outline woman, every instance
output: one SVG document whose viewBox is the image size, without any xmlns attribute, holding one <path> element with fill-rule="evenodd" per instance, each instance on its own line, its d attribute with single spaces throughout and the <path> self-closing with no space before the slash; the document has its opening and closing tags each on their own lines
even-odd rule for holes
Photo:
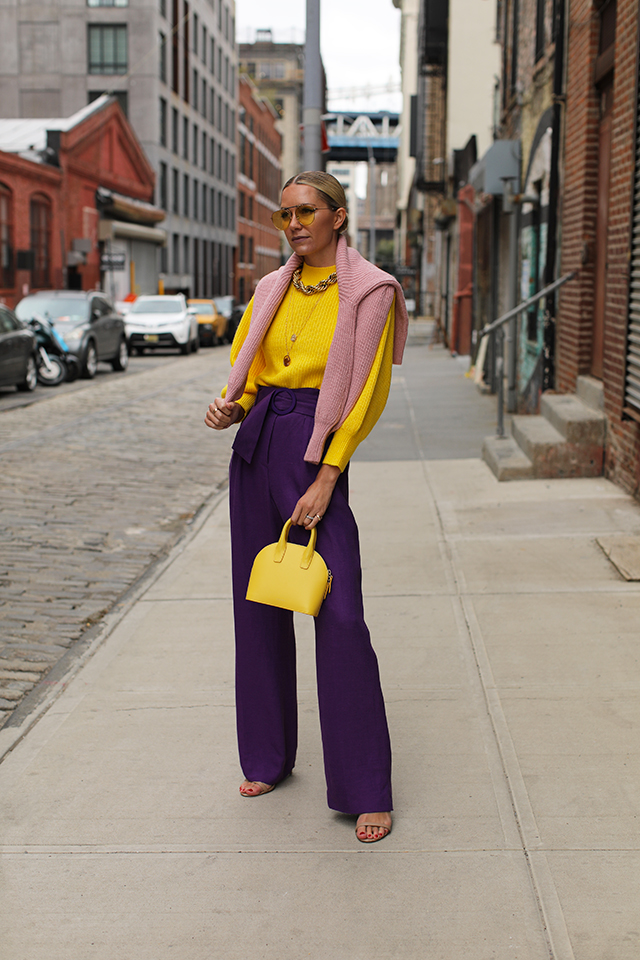
<svg viewBox="0 0 640 960">
<path fill-rule="evenodd" d="M 332 175 L 311 171 L 290 179 L 282 191 L 282 207 L 271 216 L 275 226 L 284 231 L 294 254 L 284 266 L 261 280 L 239 327 L 231 351 L 232 370 L 226 389 L 208 408 L 204 423 L 219 431 L 241 421 L 230 466 L 230 499 L 236 657 L 236 706 L 240 759 L 246 779 L 239 789 L 244 798 L 268 793 L 293 771 L 297 744 L 296 660 L 292 612 L 245 600 L 252 563 L 260 549 L 278 538 L 285 520 L 292 517 L 291 541 L 306 544 L 309 530 L 318 526 L 317 548 L 333 574 L 332 590 L 315 621 L 318 694 L 329 807 L 357 817 L 356 836 L 361 842 L 376 842 L 391 831 L 391 750 L 377 663 L 363 615 L 358 531 L 348 504 L 348 462 L 359 442 L 371 431 L 388 398 L 392 362 L 400 363 L 408 326 L 401 286 L 346 245 L 347 212 L 344 189 Z"/>
</svg>

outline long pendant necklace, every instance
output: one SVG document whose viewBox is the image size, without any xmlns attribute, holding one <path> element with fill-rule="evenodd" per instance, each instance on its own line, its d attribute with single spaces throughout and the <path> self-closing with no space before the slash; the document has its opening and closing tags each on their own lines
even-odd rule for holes
<svg viewBox="0 0 640 960">
<path fill-rule="evenodd" d="M 289 343 L 295 344 L 304 329 L 311 319 L 322 300 L 320 296 L 311 310 L 308 316 L 304 321 L 297 334 L 293 331 L 289 337 L 289 318 L 291 310 L 291 304 L 293 297 L 289 300 L 285 322 L 285 354 L 283 358 L 283 363 L 286 368 L 291 364 L 291 359 Z M 313 291 L 316 292 L 324 292 L 322 291 Z"/>
</svg>

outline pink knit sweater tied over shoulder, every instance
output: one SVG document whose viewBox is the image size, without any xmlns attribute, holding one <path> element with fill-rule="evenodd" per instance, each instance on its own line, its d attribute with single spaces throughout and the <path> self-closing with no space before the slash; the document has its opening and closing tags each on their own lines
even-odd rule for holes
<svg viewBox="0 0 640 960">
<path fill-rule="evenodd" d="M 394 296 L 396 296 L 393 356 L 394 364 L 401 364 L 408 330 L 408 318 L 402 289 L 397 280 L 363 258 L 356 250 L 349 248 L 344 237 L 339 237 L 336 254 L 336 266 L 339 301 L 338 316 L 317 404 L 313 432 L 305 454 L 305 461 L 320 463 L 327 437 L 345 421 L 360 396 L 371 370 Z M 249 331 L 229 377 L 226 395 L 228 401 L 238 400 L 243 394 L 251 365 L 292 279 L 293 272 L 304 261 L 294 253 L 281 268 L 263 278 L 256 288 Z"/>
</svg>

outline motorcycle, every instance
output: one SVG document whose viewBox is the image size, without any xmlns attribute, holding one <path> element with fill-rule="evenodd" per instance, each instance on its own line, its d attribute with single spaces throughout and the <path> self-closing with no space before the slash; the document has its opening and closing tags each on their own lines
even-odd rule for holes
<svg viewBox="0 0 640 960">
<path fill-rule="evenodd" d="M 45 386 L 56 386 L 64 381 L 72 381 L 78 378 L 80 372 L 78 358 L 72 354 L 63 338 L 48 319 L 40 316 L 35 316 L 28 322 L 36 335 L 37 343 L 36 361 L 38 382 Z"/>
</svg>

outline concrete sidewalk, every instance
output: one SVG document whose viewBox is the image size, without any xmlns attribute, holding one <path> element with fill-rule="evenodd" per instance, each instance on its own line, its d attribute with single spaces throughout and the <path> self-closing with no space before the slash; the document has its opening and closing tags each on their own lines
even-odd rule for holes
<svg viewBox="0 0 640 960">
<path fill-rule="evenodd" d="M 241 800 L 234 731 L 232 634 L 226 499 L 212 505 L 192 535 L 146 587 L 93 656 L 0 765 L 2 857 L 0 960 L 245 960 L 375 960 L 503 960 L 636 960 L 640 951 L 640 749 L 639 585 L 623 582 L 593 539 L 602 533 L 640 533 L 640 506 L 603 479 L 498 483 L 481 461 L 359 462 L 352 465 L 353 504 L 361 526 L 367 615 L 380 659 L 394 747 L 396 818 L 391 837 L 368 847 L 355 841 L 353 819 L 327 811 L 315 698 L 311 621 L 299 618 L 301 746 L 295 775 L 268 797 Z M 1 749 L 16 730 L 0 730 Z"/>
</svg>

